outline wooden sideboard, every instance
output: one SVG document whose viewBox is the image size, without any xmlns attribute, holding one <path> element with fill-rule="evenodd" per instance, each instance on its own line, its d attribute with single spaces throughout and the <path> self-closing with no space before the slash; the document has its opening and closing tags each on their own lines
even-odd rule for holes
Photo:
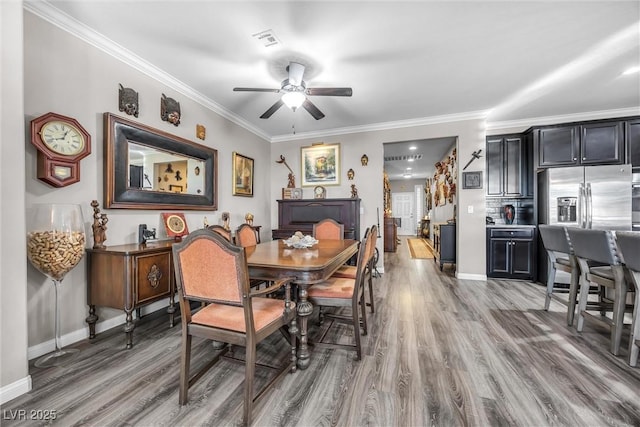
<svg viewBox="0 0 640 427">
<path fill-rule="evenodd" d="M 124 310 L 126 317 L 124 329 L 126 336 L 126 347 L 131 348 L 133 344 L 133 331 L 135 327 L 132 314 L 134 310 L 138 310 L 142 306 L 169 297 L 170 303 L 168 308 L 170 327 L 174 325 L 175 284 L 172 251 L 173 240 L 169 241 L 141 244 L 130 244 L 108 247 L 104 249 L 87 249 L 87 303 L 89 307 L 89 315 L 86 319 L 90 329 L 90 339 L 95 337 L 95 327 L 98 317 L 95 312 L 95 306 L 101 306 Z"/>
<path fill-rule="evenodd" d="M 395 218 L 389 217 L 384 217 L 384 252 L 397 252 L 397 231 L 398 223 Z"/>
<path fill-rule="evenodd" d="M 330 218 L 344 225 L 344 239 L 360 240 L 360 199 L 352 198 L 341 198 L 339 199 L 292 199 L 278 200 L 278 228 L 272 231 L 272 239 L 286 239 L 297 231 L 301 231 L 304 235 L 311 235 L 313 231 L 313 224 L 323 219 Z"/>
</svg>

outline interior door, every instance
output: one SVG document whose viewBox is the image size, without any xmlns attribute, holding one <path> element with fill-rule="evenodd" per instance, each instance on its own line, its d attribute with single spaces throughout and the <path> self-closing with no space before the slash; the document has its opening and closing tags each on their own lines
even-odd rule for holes
<svg viewBox="0 0 640 427">
<path fill-rule="evenodd" d="M 401 225 L 397 231 L 397 235 L 416 235 L 417 223 L 414 217 L 414 193 L 410 192 L 405 193 L 392 193 L 392 207 L 393 217 L 401 218 Z"/>
</svg>

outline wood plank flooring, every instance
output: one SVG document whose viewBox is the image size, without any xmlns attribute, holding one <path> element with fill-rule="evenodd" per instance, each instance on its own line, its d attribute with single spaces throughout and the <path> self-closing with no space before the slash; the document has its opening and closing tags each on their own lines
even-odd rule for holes
<svg viewBox="0 0 640 427">
<path fill-rule="evenodd" d="M 552 300 L 550 312 L 543 311 L 544 287 L 526 282 L 502 280 L 476 281 L 455 279 L 450 264 L 441 273 L 432 259 L 411 259 L 405 239 L 396 254 L 385 253 L 385 275 L 375 280 L 377 313 L 369 316 L 369 333 L 364 339 L 363 360 L 355 361 L 353 351 L 313 348 L 310 368 L 287 376 L 254 411 L 254 426 L 607 426 L 640 426 L 640 368 L 630 368 L 627 363 L 628 334 L 624 336 L 623 353 L 619 358 L 608 354 L 608 330 L 588 322 L 582 335 L 566 325 L 566 306 Z M 13 419 L 17 411 L 56 410 L 55 426 L 237 426 L 241 421 L 243 365 L 223 360 L 209 372 L 189 391 L 190 404 L 181 408 L 178 404 L 180 326 L 169 329 L 166 315 L 153 315 L 141 320 L 134 333 L 134 349 L 125 351 L 125 337 L 120 327 L 77 345 L 83 351 L 73 364 L 65 367 L 42 369 L 31 367 L 33 391 L 2 405 L 2 426 L 25 426 L 48 424 L 28 419 Z M 258 349 L 258 356 L 266 361 L 288 356 L 288 349 L 282 337 L 276 334 Z M 204 363 L 214 351 L 208 342 L 194 340 L 192 369 Z M 340 326 L 331 332 L 334 339 L 350 341 L 354 332 L 347 326 Z M 311 336 L 318 332 L 316 312 L 311 323 Z M 268 373 L 257 371 L 258 381 L 265 381 Z M 242 347 L 235 352 L 242 357 Z"/>
</svg>

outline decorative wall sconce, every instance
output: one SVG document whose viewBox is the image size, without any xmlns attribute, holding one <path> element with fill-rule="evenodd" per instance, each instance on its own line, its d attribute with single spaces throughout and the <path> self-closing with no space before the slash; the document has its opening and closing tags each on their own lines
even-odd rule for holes
<svg viewBox="0 0 640 427">
<path fill-rule="evenodd" d="M 361 158 L 361 162 L 362 166 L 367 166 L 368 164 L 368 156 L 365 154 L 363 154 Z"/>
</svg>

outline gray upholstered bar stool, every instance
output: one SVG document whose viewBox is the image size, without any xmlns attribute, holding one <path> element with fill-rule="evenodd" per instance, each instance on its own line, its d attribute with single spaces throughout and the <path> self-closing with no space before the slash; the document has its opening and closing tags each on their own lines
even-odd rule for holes
<svg viewBox="0 0 640 427">
<path fill-rule="evenodd" d="M 553 292 L 567 292 L 567 288 L 555 287 L 556 272 L 560 270 L 571 274 L 570 285 L 568 290 L 569 294 L 567 317 L 567 322 L 570 327 L 573 323 L 578 290 L 579 270 L 576 259 L 567 234 L 566 227 L 554 225 L 546 225 L 540 224 L 539 230 L 544 246 L 549 258 L 547 288 L 544 309 L 548 310 L 552 296 L 564 303 L 564 300 L 558 298 Z"/>
<path fill-rule="evenodd" d="M 616 239 L 619 250 L 627 270 L 630 281 L 635 286 L 635 301 L 634 305 L 632 327 L 630 336 L 629 353 L 629 364 L 636 367 L 640 350 L 640 232 L 616 232 Z"/>
<path fill-rule="evenodd" d="M 569 227 L 567 229 L 581 273 L 578 309 L 578 316 L 577 331 L 582 332 L 585 319 L 596 320 L 611 327 L 611 339 L 610 350 L 612 354 L 618 355 L 622 333 L 628 285 L 625 276 L 623 266 L 618 256 L 614 237 L 610 231 L 585 229 Z M 590 285 L 597 285 L 600 289 L 598 303 L 587 308 Z M 601 312 L 599 316 L 589 313 L 587 309 L 595 309 Z M 605 288 L 611 289 L 613 301 L 606 293 Z M 590 267 L 589 263 L 594 261 L 602 265 Z M 606 316 L 606 312 L 612 312 L 611 320 Z"/>
</svg>

